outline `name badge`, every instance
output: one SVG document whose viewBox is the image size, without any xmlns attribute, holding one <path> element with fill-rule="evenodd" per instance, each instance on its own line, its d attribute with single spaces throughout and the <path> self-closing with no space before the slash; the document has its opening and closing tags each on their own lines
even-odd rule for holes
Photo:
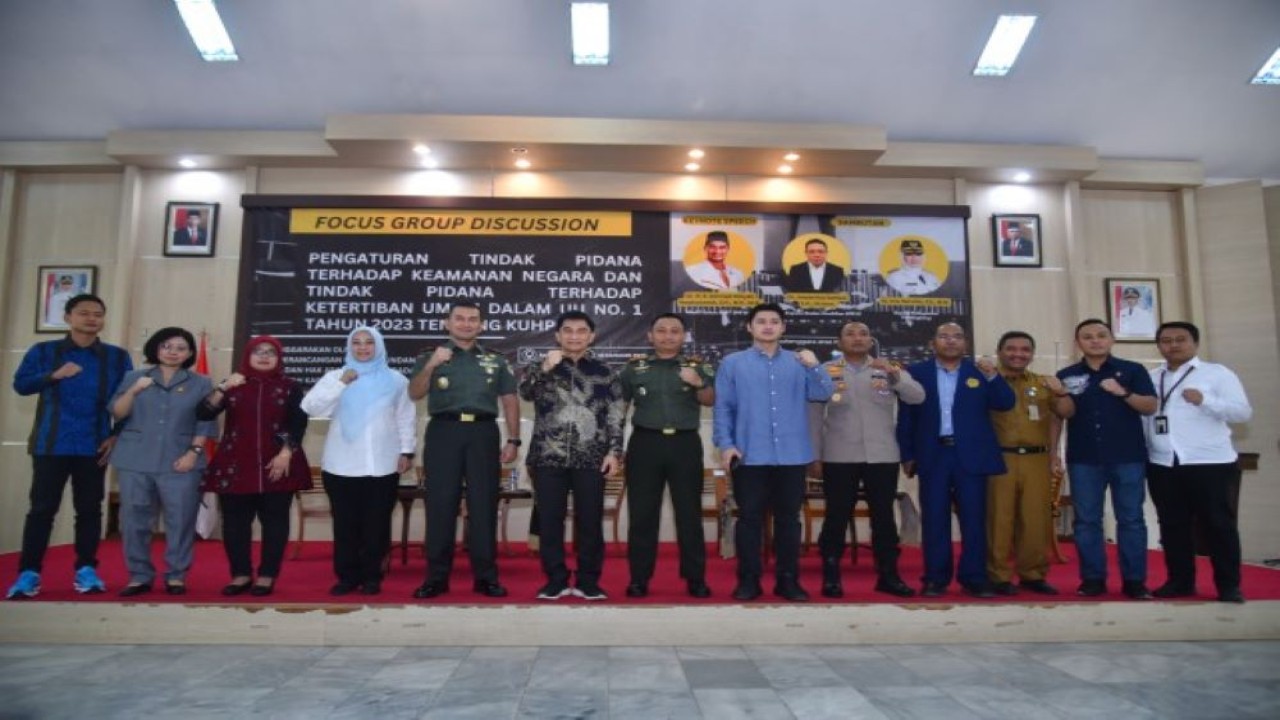
<svg viewBox="0 0 1280 720">
<path fill-rule="evenodd" d="M 1028 407 L 1028 412 L 1029 420 L 1033 422 L 1038 422 L 1041 418 L 1039 409 L 1038 405 L 1034 404 L 1030 404 Z"/>
<path fill-rule="evenodd" d="M 1167 435 L 1169 431 L 1169 426 L 1168 417 L 1163 415 L 1153 417 L 1153 430 L 1156 435 Z"/>
</svg>

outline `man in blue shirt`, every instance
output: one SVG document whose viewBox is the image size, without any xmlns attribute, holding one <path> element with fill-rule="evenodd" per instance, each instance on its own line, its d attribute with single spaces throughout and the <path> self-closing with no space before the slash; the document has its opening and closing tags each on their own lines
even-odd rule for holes
<svg viewBox="0 0 1280 720">
<path fill-rule="evenodd" d="M 988 476 L 1003 474 L 1007 470 L 989 413 L 1011 410 L 1017 402 L 1012 389 L 990 359 L 982 358 L 976 363 L 966 358 L 967 342 L 964 328 L 951 321 L 937 326 L 933 342 L 934 359 L 910 365 L 906 370 L 925 388 L 925 402 L 914 405 L 899 403 L 897 435 L 905 474 L 911 478 L 918 469 L 924 563 L 922 597 L 943 596 L 954 574 L 968 594 L 987 599 L 995 595 L 986 573 L 986 512 Z M 961 553 L 958 569 L 953 564 L 951 517 L 952 504 L 956 507 L 961 533 Z"/>
<path fill-rule="evenodd" d="M 796 603 L 809 599 L 798 581 L 800 526 L 798 516 L 805 493 L 805 466 L 814 459 L 808 430 L 807 403 L 828 401 L 833 392 L 833 382 L 811 350 L 789 351 L 779 345 L 785 330 L 785 313 L 776 303 L 756 304 L 748 313 L 746 327 L 754 342 L 751 348 L 726 356 L 716 377 L 714 416 L 714 443 L 720 454 L 721 465 L 730 471 L 739 514 L 734 543 L 738 560 L 738 584 L 732 595 L 735 600 L 750 601 L 761 596 L 761 548 L 765 510 L 772 512 L 777 553 L 775 595 Z"/>
<path fill-rule="evenodd" d="M 1143 511 L 1145 496 L 1144 478 L 1147 453 L 1141 416 L 1154 414 L 1158 404 L 1149 373 L 1142 365 L 1111 356 L 1114 339 L 1109 325 L 1103 320 L 1092 318 L 1079 322 L 1074 333 L 1083 360 L 1056 373 L 1066 389 L 1054 407 L 1068 422 L 1067 464 L 1074 512 L 1074 539 L 1080 559 L 1080 596 L 1095 597 L 1106 593 L 1107 568 L 1102 526 L 1103 504 L 1107 487 L 1111 488 L 1112 506 L 1116 520 L 1123 593 L 1132 599 L 1145 600 L 1153 598 L 1146 585 L 1147 531 Z"/>
<path fill-rule="evenodd" d="M 28 350 L 15 374 L 13 386 L 18 395 L 39 395 L 29 446 L 34 468 L 29 511 L 25 521 L 18 578 L 7 594 L 8 598 L 34 597 L 40 590 L 42 563 L 67 480 L 71 479 L 75 512 L 75 589 L 82 593 L 103 593 L 106 587 L 96 574 L 96 554 L 101 536 L 102 503 L 105 490 L 105 464 L 114 441 L 107 404 L 124 375 L 133 368 L 126 350 L 99 341 L 106 310 L 102 299 L 85 293 L 66 301 L 64 318 L 70 332 L 62 339 L 38 343 Z"/>
</svg>

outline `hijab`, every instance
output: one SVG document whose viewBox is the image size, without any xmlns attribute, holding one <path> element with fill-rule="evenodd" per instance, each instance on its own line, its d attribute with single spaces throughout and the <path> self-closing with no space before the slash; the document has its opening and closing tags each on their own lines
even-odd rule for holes
<svg viewBox="0 0 1280 720">
<path fill-rule="evenodd" d="M 375 327 L 362 326 L 356 328 L 348 335 L 343 370 L 354 370 L 357 374 L 357 379 L 349 384 L 343 392 L 338 402 L 335 415 L 339 422 L 343 436 L 347 441 L 354 441 L 371 416 L 387 407 L 402 389 L 398 374 L 388 366 L 384 338 Z M 365 333 L 371 336 L 376 348 L 374 357 L 366 361 L 357 361 L 352 350 L 352 343 L 357 333 Z"/>
<path fill-rule="evenodd" d="M 282 345 L 278 339 L 268 335 L 251 337 L 244 350 L 237 371 L 250 382 L 256 381 L 268 384 L 273 384 L 289 382 L 284 369 L 284 355 Z M 252 359 L 254 351 L 264 344 L 273 347 L 277 354 L 277 361 L 275 366 L 272 370 L 266 371 L 255 369 L 252 365 Z"/>
</svg>

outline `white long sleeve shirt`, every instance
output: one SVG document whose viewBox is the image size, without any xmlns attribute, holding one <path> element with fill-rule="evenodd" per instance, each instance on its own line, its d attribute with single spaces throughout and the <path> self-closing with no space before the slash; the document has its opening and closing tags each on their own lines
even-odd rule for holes
<svg viewBox="0 0 1280 720">
<path fill-rule="evenodd" d="M 1160 405 L 1156 414 L 1143 418 L 1150 462 L 1167 467 L 1173 466 L 1175 455 L 1180 464 L 1217 464 L 1234 462 L 1238 457 L 1231 440 L 1231 429 L 1227 423 L 1244 423 L 1251 418 L 1252 410 L 1238 377 L 1223 365 L 1202 361 L 1197 356 L 1171 373 L 1165 364 L 1150 371 L 1152 382 L 1156 389 Z M 1182 397 L 1183 389 L 1197 389 L 1203 396 L 1203 401 L 1198 407 Z M 1167 417 L 1168 433 L 1155 434 L 1157 417 Z"/>
<path fill-rule="evenodd" d="M 407 392 L 408 380 L 397 374 L 401 388 L 384 412 L 373 413 L 352 442 L 345 439 L 339 420 L 332 416 L 343 393 L 348 386 L 341 382 L 342 369 L 328 372 L 306 395 L 301 402 L 302 409 L 313 417 L 332 417 L 324 447 L 321 467 L 326 472 L 347 477 L 384 476 L 396 473 L 400 454 L 413 454 L 416 443 L 416 409 Z"/>
</svg>

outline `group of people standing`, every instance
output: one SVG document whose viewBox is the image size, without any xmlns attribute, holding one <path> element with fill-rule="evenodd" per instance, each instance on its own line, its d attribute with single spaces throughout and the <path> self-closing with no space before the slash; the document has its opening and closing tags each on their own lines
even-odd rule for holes
<svg viewBox="0 0 1280 720">
<path fill-rule="evenodd" d="M 223 594 L 270 595 L 280 574 L 294 492 L 312 486 L 310 468 L 301 444 L 310 416 L 331 419 L 320 465 L 333 516 L 335 595 L 380 593 L 399 478 L 415 464 L 417 400 L 426 399 L 429 416 L 423 452 L 427 514 L 427 574 L 413 596 L 424 600 L 449 593 L 459 506 L 465 495 L 474 593 L 504 598 L 496 561 L 496 519 L 501 468 L 518 460 L 521 398 L 534 405 L 535 421 L 525 461 L 534 483 L 544 583 L 537 598 L 602 600 L 604 477 L 624 471 L 628 490 L 628 598 L 645 597 L 655 570 L 663 495 L 670 491 L 680 555 L 679 572 L 692 598 L 710 597 L 702 520 L 703 448 L 699 430 L 702 407 L 713 407 L 713 441 L 721 466 L 730 472 L 738 517 L 734 533 L 738 572 L 732 598 L 746 602 L 762 596 L 764 523 L 772 518 L 776 596 L 792 602 L 809 599 L 799 577 L 800 520 L 808 477 L 821 477 L 827 509 L 820 537 L 823 597 L 843 596 L 841 560 L 854 504 L 862 496 L 870 508 L 877 591 L 904 598 L 917 593 L 898 574 L 899 536 L 893 512 L 900 470 L 919 479 L 925 569 L 920 594 L 938 598 L 955 578 L 970 595 L 1058 594 L 1047 580 L 1052 478 L 1070 475 L 1081 576 L 1078 595 L 1097 596 L 1108 591 L 1102 524 L 1104 494 L 1110 488 L 1117 525 L 1122 592 L 1133 599 L 1194 595 L 1193 519 L 1200 516 L 1208 530 L 1218 599 L 1240 603 L 1240 545 L 1231 494 L 1239 481 L 1228 423 L 1247 421 L 1252 411 L 1234 373 L 1197 357 L 1199 330 L 1187 322 L 1164 323 L 1156 335 L 1165 364 L 1150 371 L 1111 355 L 1111 330 L 1102 320 L 1087 319 L 1075 329 L 1082 360 L 1050 377 L 1030 372 L 1035 340 L 1025 332 L 1009 331 L 998 341 L 998 362 L 969 359 L 964 328 L 949 322 L 935 328 L 932 359 L 904 368 L 873 356 L 875 338 L 863 322 L 843 326 L 833 361 L 782 347 L 786 313 L 778 304 L 757 304 L 746 316 L 752 347 L 726 356 L 719 368 L 682 352 L 687 330 L 680 314 L 659 314 L 647 333 L 652 349 L 616 370 L 592 356 L 595 321 L 583 312 L 565 312 L 555 322 L 555 348 L 517 375 L 503 356 L 480 345 L 481 308 L 469 302 L 454 303 L 445 322 L 448 341 L 420 357 L 408 377 L 389 368 L 383 336 L 373 327 L 357 327 L 347 338 L 344 362 L 306 392 L 286 375 L 280 341 L 266 336 L 251 338 L 235 372 L 218 384 L 192 371 L 195 339 L 181 327 L 158 330 L 144 345 L 147 368 L 134 371 L 127 351 L 99 341 L 107 308 L 94 295 L 79 295 L 66 302 L 67 337 L 31 347 L 14 377 L 17 393 L 40 395 L 30 444 L 34 471 L 19 572 L 8 598 L 36 596 L 52 523 L 69 477 L 76 511 L 75 589 L 86 594 L 106 591 L 96 571 L 106 464 L 117 467 L 128 583 L 118 592 L 127 597 L 152 591 L 158 577 L 150 553 L 152 527 L 163 513 L 166 541 L 164 591 L 182 595 L 192 560 L 196 515 L 203 490 L 220 494 L 230 578 Z M 1146 588 L 1145 478 L 1157 506 L 1169 580 L 1153 592 Z M 564 526 L 571 495 L 577 557 L 571 572 L 564 545 Z M 962 531 L 959 564 L 954 564 L 950 524 L 953 508 Z M 261 525 L 261 558 L 254 572 L 250 541 L 255 518 Z M 204 441 L 217 435 L 217 416 L 225 417 L 216 455 L 207 462 Z M 1061 462 L 1064 427 L 1070 439 Z M 626 416 L 633 428 L 624 446 Z"/>
</svg>

